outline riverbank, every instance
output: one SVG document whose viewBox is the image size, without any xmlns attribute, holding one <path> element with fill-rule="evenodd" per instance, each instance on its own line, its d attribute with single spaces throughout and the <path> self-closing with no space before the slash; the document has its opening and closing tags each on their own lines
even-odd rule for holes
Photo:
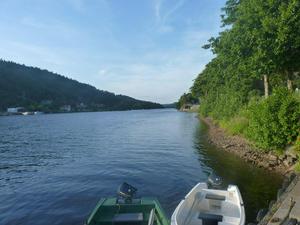
<svg viewBox="0 0 300 225">
<path fill-rule="evenodd" d="M 294 171 L 294 166 L 298 159 L 298 156 L 291 151 L 285 151 L 285 153 L 278 155 L 274 153 L 270 152 L 266 152 L 262 150 L 257 148 L 251 143 L 243 137 L 236 135 L 232 136 L 227 134 L 225 130 L 221 128 L 216 124 L 215 124 L 211 118 L 204 118 L 200 117 L 200 120 L 204 122 L 208 127 L 208 132 L 209 142 L 214 145 L 227 151 L 236 154 L 247 162 L 251 163 L 256 166 L 264 168 L 268 170 L 275 171 L 281 174 L 285 175 L 293 171 Z"/>
<path fill-rule="evenodd" d="M 259 221 L 258 225 L 269 225 L 292 224 L 296 224 L 300 219 L 300 175 L 290 174 L 292 176 L 286 177 L 282 185 L 282 188 L 278 190 L 277 197 L 277 201 L 271 202 L 268 209 L 263 209 L 259 212 L 262 212 L 262 216 L 267 210 L 267 214 L 264 217 L 260 219 L 260 215 L 258 214 Z"/>
</svg>

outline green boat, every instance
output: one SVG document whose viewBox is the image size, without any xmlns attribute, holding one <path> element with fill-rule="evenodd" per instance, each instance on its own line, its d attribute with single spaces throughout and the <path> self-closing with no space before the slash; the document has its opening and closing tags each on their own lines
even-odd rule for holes
<svg viewBox="0 0 300 225">
<path fill-rule="evenodd" d="M 118 193 L 119 197 L 103 198 L 98 202 L 95 208 L 90 215 L 86 222 L 86 225 L 170 225 L 170 222 L 166 216 L 160 204 L 157 199 L 153 198 L 148 198 L 144 197 L 137 199 L 133 199 L 133 194 L 138 190 L 126 183 L 123 183 L 120 187 Z"/>
</svg>

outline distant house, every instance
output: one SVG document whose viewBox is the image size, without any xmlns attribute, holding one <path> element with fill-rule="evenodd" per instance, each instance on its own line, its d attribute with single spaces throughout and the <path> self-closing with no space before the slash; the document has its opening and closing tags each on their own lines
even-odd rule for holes
<svg viewBox="0 0 300 225">
<path fill-rule="evenodd" d="M 188 103 L 184 104 L 181 108 L 180 111 L 187 112 L 198 112 L 199 108 L 200 105 L 198 104 L 193 104 Z"/>
<path fill-rule="evenodd" d="M 7 113 L 15 114 L 16 113 L 24 112 L 25 111 L 24 107 L 10 107 L 12 108 L 7 108 Z"/>
<path fill-rule="evenodd" d="M 187 103 L 183 105 L 183 110 L 190 110 L 193 105 L 189 103 Z"/>
<path fill-rule="evenodd" d="M 81 103 L 76 105 L 76 108 L 79 110 L 83 110 L 87 108 L 86 104 L 85 104 L 81 102 Z"/>
<path fill-rule="evenodd" d="M 64 105 L 60 107 L 60 111 L 66 112 L 70 112 L 72 108 L 71 109 L 71 105 Z"/>
</svg>

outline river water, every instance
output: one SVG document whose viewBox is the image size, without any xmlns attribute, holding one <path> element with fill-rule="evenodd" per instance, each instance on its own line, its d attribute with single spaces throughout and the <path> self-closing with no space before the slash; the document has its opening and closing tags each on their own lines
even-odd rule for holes
<svg viewBox="0 0 300 225">
<path fill-rule="evenodd" d="M 207 177 L 212 171 L 222 177 L 225 185 L 230 183 L 239 185 L 246 207 L 247 221 L 254 221 L 257 210 L 267 206 L 269 201 L 274 199 L 282 180 L 280 176 L 252 166 L 246 163 L 235 156 L 218 149 L 207 143 L 205 126 L 199 122 L 195 114 L 183 113 L 170 109 L 162 110 L 145 110 L 118 112 L 77 113 L 69 114 L 53 114 L 34 116 L 22 116 L 0 117 L 0 224 L 4 225 L 77 224 L 82 224 L 99 199 L 106 196 L 114 196 L 118 185 L 125 181 L 138 188 L 139 196 L 156 196 L 169 216 L 183 197 L 197 182 L 206 181 Z"/>
</svg>

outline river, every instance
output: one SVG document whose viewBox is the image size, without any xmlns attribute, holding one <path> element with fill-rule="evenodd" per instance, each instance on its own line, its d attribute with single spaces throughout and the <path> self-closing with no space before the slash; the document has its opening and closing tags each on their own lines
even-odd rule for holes
<svg viewBox="0 0 300 225">
<path fill-rule="evenodd" d="M 206 127 L 196 118 L 196 114 L 179 112 L 171 109 L 161 110 L 144 110 L 117 112 L 76 113 L 62 114 L 49 114 L 34 116 L 20 116 L 0 117 L 0 225 L 7 225 L 41 225 L 53 225 L 82 224 L 99 199 L 105 196 L 115 196 L 118 185 L 125 181 L 138 188 L 138 195 L 143 196 L 156 196 L 169 216 L 183 197 L 197 182 L 206 181 L 207 177 L 212 171 L 222 177 L 225 185 L 230 183 L 238 185 L 245 202 L 247 221 L 254 221 L 257 210 L 267 206 L 269 201 L 276 197 L 276 192 L 281 184 L 282 178 L 278 175 L 250 165 L 233 155 L 208 144 L 206 134 Z"/>
</svg>

